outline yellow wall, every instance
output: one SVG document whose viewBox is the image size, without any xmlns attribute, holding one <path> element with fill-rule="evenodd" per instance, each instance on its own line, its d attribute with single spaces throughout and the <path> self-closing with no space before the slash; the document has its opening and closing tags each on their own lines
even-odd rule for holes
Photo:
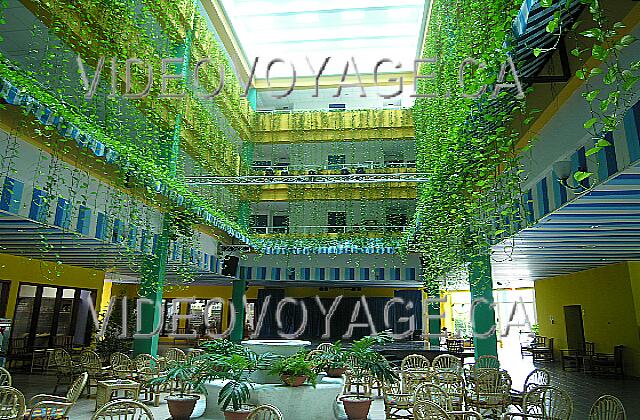
<svg viewBox="0 0 640 420">
<path fill-rule="evenodd" d="M 634 376 L 640 376 L 640 338 L 638 332 L 638 305 L 640 305 L 640 263 L 620 263 L 575 273 L 536 281 L 535 286 L 538 321 L 541 335 L 555 338 L 554 347 L 559 358 L 559 349 L 567 349 L 567 343 L 563 307 L 569 305 L 582 305 L 583 321 L 586 341 L 595 342 L 596 352 L 612 353 L 614 345 L 624 345 L 625 373 Z"/>
<path fill-rule="evenodd" d="M 5 254 L 0 254 L 0 280 L 10 281 L 11 285 L 6 313 L 8 317 L 13 318 L 20 282 L 28 283 L 91 289 L 97 290 L 97 303 L 104 304 L 103 289 L 105 272 L 63 264 L 59 265 L 54 263 Z M 108 290 L 104 296 L 108 302 L 110 294 Z"/>
</svg>

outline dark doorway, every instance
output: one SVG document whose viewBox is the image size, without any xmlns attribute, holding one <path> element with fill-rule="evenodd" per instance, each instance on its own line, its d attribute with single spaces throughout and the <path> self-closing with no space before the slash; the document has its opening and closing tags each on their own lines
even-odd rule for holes
<svg viewBox="0 0 640 420">
<path fill-rule="evenodd" d="M 584 329 L 582 315 L 582 310 L 581 305 L 571 305 L 569 306 L 564 306 L 565 325 L 566 329 L 567 343 L 567 348 L 584 352 L 585 344 Z"/>
</svg>

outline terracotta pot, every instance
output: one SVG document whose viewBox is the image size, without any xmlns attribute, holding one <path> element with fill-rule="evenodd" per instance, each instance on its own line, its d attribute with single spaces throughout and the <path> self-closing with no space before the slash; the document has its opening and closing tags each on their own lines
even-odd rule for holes
<svg viewBox="0 0 640 420">
<path fill-rule="evenodd" d="M 192 413 L 195 407 L 196 403 L 200 397 L 197 395 L 186 395 L 182 396 L 174 395 L 172 396 L 167 396 L 166 399 L 168 404 L 168 408 L 173 420 L 186 420 L 190 419 Z"/>
<path fill-rule="evenodd" d="M 224 411 L 224 415 L 226 420 L 246 420 L 248 417 L 251 411 L 245 410 L 242 410 L 238 411 Z"/>
<path fill-rule="evenodd" d="M 347 368 L 326 368 L 326 373 L 328 377 L 337 378 L 341 377 L 345 372 L 346 372 Z"/>
<path fill-rule="evenodd" d="M 359 396 L 353 395 L 346 395 L 339 398 L 343 403 L 344 410 L 347 415 L 349 420 L 366 420 L 368 417 L 368 415 L 372 401 L 372 399 L 368 397 Z"/>
<path fill-rule="evenodd" d="M 309 377 L 305 375 L 301 376 L 281 375 L 280 377 L 285 384 L 289 386 L 296 387 L 300 386 L 306 382 L 308 378 Z"/>
</svg>

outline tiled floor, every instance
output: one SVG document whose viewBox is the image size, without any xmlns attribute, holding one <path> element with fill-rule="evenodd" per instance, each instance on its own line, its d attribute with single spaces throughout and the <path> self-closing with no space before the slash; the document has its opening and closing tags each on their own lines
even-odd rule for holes
<svg viewBox="0 0 640 420">
<path fill-rule="evenodd" d="M 568 391 L 572 397 L 574 404 L 574 419 L 579 420 L 587 419 L 590 406 L 600 395 L 611 394 L 620 398 L 624 404 L 629 419 L 640 419 L 640 380 L 633 378 L 618 379 L 614 378 L 594 377 L 577 372 L 563 372 L 557 363 L 547 363 L 542 365 L 552 371 L 552 383 Z M 530 357 L 520 358 L 519 350 L 512 348 L 503 348 L 500 357 L 502 366 L 509 371 L 513 379 L 515 389 L 521 388 L 526 376 L 534 367 Z M 14 378 L 14 385 L 26 394 L 27 399 L 38 393 L 51 393 L 55 380 L 53 376 L 36 374 L 32 375 L 16 374 Z M 82 398 L 78 404 L 71 413 L 71 420 L 90 420 L 95 408 L 95 400 Z M 375 400 L 372 406 L 370 420 L 381 420 L 385 418 L 383 405 L 381 400 Z M 160 407 L 151 407 L 156 419 L 160 420 L 169 419 L 166 403 L 162 401 Z M 284 419 L 288 420 L 306 420 L 304 419 Z"/>
</svg>

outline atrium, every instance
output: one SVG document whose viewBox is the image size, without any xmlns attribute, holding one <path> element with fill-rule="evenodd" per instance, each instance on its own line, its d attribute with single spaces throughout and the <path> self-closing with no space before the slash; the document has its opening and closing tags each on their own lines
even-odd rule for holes
<svg viewBox="0 0 640 420">
<path fill-rule="evenodd" d="M 47 419 L 93 420 L 212 419 L 288 420 L 477 419 L 640 419 L 640 45 L 640 3 L 636 0 L 172 0 L 0 0 L 0 420 Z"/>
</svg>

